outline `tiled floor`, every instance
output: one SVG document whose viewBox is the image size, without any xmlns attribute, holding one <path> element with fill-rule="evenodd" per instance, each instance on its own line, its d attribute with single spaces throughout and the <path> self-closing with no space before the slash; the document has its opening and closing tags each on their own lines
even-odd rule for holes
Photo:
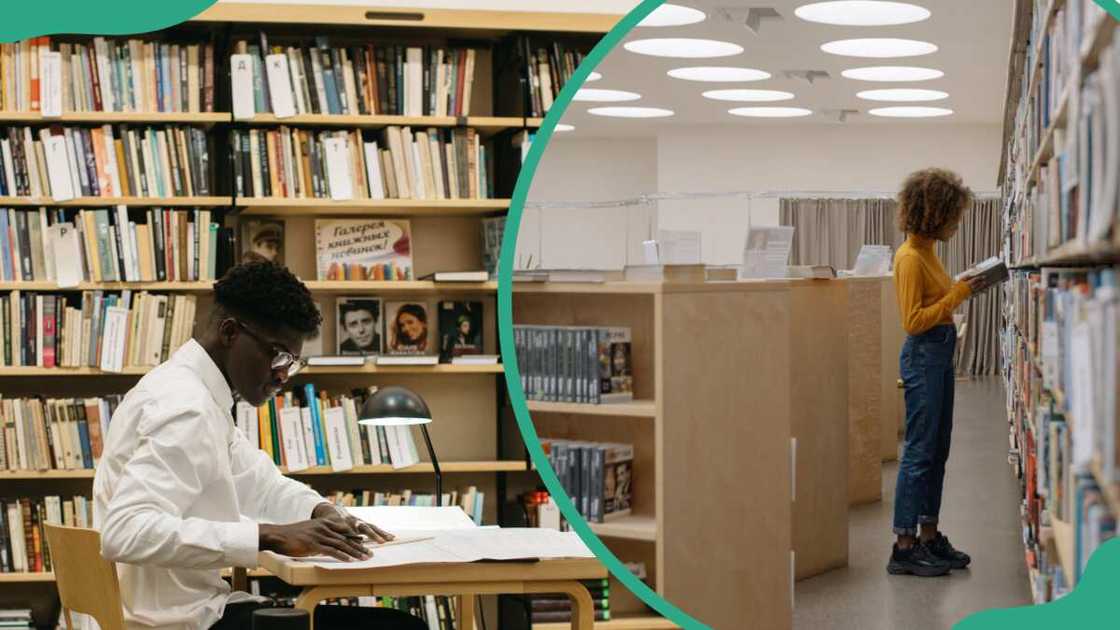
<svg viewBox="0 0 1120 630">
<path fill-rule="evenodd" d="M 885 568 L 893 538 L 891 525 L 897 465 L 893 463 L 883 466 L 883 502 L 853 509 L 849 516 L 850 566 L 799 582 L 796 587 L 795 630 L 944 630 L 971 613 L 989 608 L 1027 605 L 1031 603 L 1018 516 L 1018 484 L 1006 462 L 1008 448 L 1007 427 L 1002 385 L 997 377 L 980 380 L 957 383 L 954 432 L 942 510 L 942 529 L 959 549 L 969 552 L 973 559 L 972 568 L 943 578 L 927 579 L 886 575 Z"/>
</svg>

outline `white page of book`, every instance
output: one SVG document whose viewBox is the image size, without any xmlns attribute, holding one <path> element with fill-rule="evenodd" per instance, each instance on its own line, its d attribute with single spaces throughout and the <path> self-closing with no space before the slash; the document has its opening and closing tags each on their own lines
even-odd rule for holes
<svg viewBox="0 0 1120 630">
<path fill-rule="evenodd" d="M 231 72 L 233 111 L 233 117 L 237 120 L 243 120 L 252 119 L 255 115 L 255 105 L 253 89 L 253 65 L 252 56 L 248 54 L 233 54 L 231 58 Z"/>
<path fill-rule="evenodd" d="M 295 116 L 296 112 L 293 93 L 288 65 L 288 60 L 285 54 L 277 53 L 265 56 L 268 79 L 268 86 L 271 99 L 273 115 L 277 118 L 286 118 Z"/>
<path fill-rule="evenodd" d="M 353 192 L 350 175 L 349 152 L 346 139 L 338 137 L 326 137 L 324 141 L 328 180 L 332 200 L 348 200 L 353 198 Z"/>
<path fill-rule="evenodd" d="M 341 407 L 332 407 L 323 410 L 324 417 L 327 434 L 327 444 L 330 454 L 331 468 L 336 472 L 352 469 L 354 465 L 352 459 L 347 430 L 344 411 Z"/>
<path fill-rule="evenodd" d="M 363 561 L 341 561 L 320 556 L 302 559 L 317 567 L 332 570 L 369 569 L 413 564 L 464 563 L 485 560 L 523 560 L 573 558 L 593 558 L 594 556 L 575 532 L 560 532 L 552 529 L 532 528 L 477 528 L 439 531 L 402 532 L 402 537 L 411 537 L 418 534 L 433 536 L 429 539 L 403 544 L 372 548 L 373 557 Z"/>
<path fill-rule="evenodd" d="M 129 312 L 128 308 L 120 306 L 106 308 L 105 335 L 102 342 L 103 346 L 100 369 L 107 372 L 121 372 L 123 368 L 124 348 L 126 337 L 126 330 Z"/>
<path fill-rule="evenodd" d="M 285 407 L 280 410 L 280 418 L 283 434 L 283 445 L 288 472 L 300 471 L 309 467 L 305 450 L 302 446 L 303 438 L 302 420 L 299 408 L 293 407 Z"/>
<path fill-rule="evenodd" d="M 47 137 L 44 148 L 47 156 L 47 170 L 51 194 L 52 198 L 56 201 L 66 201 L 74 198 L 75 194 L 73 189 L 68 156 L 68 149 L 64 135 L 52 135 Z"/>
<path fill-rule="evenodd" d="M 1073 469 L 1087 470 L 1092 459 L 1093 437 L 1093 418 L 1095 418 L 1095 407 L 1093 397 L 1092 335 L 1089 323 L 1082 320 L 1073 326 L 1071 338 L 1070 360 L 1072 374 L 1068 382 L 1072 385 L 1071 403 L 1074 420 L 1071 425 L 1073 453 L 1071 465 Z"/>
<path fill-rule="evenodd" d="M 61 53 L 57 51 L 43 51 L 40 58 L 40 75 L 42 99 L 41 104 L 43 118 L 57 118 L 62 116 L 62 64 Z"/>
<path fill-rule="evenodd" d="M 365 142 L 364 146 L 368 185 L 370 198 L 375 199 L 384 199 L 385 197 L 378 146 L 376 142 Z"/>
<path fill-rule="evenodd" d="M 48 227 L 47 234 L 53 253 L 54 275 L 58 286 L 62 288 L 78 286 L 83 281 L 83 273 L 81 261 L 82 253 L 77 230 L 68 222 L 54 224 Z"/>
<path fill-rule="evenodd" d="M 394 469 L 404 468 L 418 463 L 419 459 L 415 454 L 415 446 L 409 426 L 386 426 L 384 429 L 389 448 L 391 463 Z"/>
<path fill-rule="evenodd" d="M 399 531 L 438 531 L 476 527 L 475 522 L 458 506 L 425 507 L 417 506 L 360 506 L 345 508 L 351 515 L 362 520 L 376 525 L 380 528 L 392 533 Z"/>
</svg>

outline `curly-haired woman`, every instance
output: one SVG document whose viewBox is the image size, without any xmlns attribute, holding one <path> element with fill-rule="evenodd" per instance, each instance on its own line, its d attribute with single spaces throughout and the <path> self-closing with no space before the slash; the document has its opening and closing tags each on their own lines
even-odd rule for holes
<svg viewBox="0 0 1120 630">
<path fill-rule="evenodd" d="M 964 212 L 972 203 L 972 192 L 954 172 L 932 168 L 912 173 L 905 181 L 899 194 L 898 224 L 908 237 L 894 257 L 894 277 L 902 324 L 908 334 L 900 354 L 900 370 L 905 389 L 906 429 L 904 448 L 900 462 L 895 497 L 893 530 L 897 537 L 887 569 L 889 573 L 936 576 L 967 567 L 970 556 L 953 548 L 938 526 L 946 463 L 950 448 L 954 394 L 953 358 L 957 336 L 951 313 L 973 293 L 969 279 L 952 283 L 933 249 L 936 241 L 946 241 L 956 233 Z"/>
</svg>

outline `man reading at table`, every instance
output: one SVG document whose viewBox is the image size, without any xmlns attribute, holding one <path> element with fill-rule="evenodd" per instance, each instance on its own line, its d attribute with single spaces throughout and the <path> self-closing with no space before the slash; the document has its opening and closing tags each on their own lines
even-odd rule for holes
<svg viewBox="0 0 1120 630">
<path fill-rule="evenodd" d="M 232 413 L 235 397 L 257 407 L 271 398 L 303 364 L 298 356 L 304 341 L 318 334 L 321 318 L 306 287 L 285 268 L 264 260 L 232 268 L 214 287 L 214 308 L 195 336 L 130 390 L 114 413 L 94 482 L 94 521 L 101 534 L 103 556 L 117 564 L 127 628 L 248 629 L 252 610 L 269 605 L 266 600 L 232 590 L 219 574 L 223 567 L 256 567 L 258 550 L 267 550 L 294 556 L 325 554 L 342 560 L 367 558 L 370 554 L 360 541 L 362 534 L 379 543 L 393 536 L 343 513 L 306 486 L 283 476 L 270 459 L 235 428 Z M 315 628 L 426 629 L 419 619 L 393 609 L 318 607 Z"/>
</svg>

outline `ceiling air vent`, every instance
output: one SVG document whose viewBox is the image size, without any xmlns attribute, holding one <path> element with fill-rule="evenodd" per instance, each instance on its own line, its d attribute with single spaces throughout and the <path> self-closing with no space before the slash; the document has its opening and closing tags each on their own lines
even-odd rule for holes
<svg viewBox="0 0 1120 630">
<path fill-rule="evenodd" d="M 818 112 L 824 117 L 838 123 L 846 123 L 850 117 L 859 115 L 861 111 L 852 109 L 823 109 Z"/>
<path fill-rule="evenodd" d="M 725 21 L 744 26 L 758 36 L 764 23 L 784 21 L 784 19 L 778 11 L 771 7 L 722 7 L 716 9 L 716 13 Z"/>
<path fill-rule="evenodd" d="M 828 79 L 832 78 L 827 71 L 821 70 L 785 70 L 780 73 L 787 79 L 793 79 L 803 81 L 811 85 L 817 80 Z"/>
</svg>

